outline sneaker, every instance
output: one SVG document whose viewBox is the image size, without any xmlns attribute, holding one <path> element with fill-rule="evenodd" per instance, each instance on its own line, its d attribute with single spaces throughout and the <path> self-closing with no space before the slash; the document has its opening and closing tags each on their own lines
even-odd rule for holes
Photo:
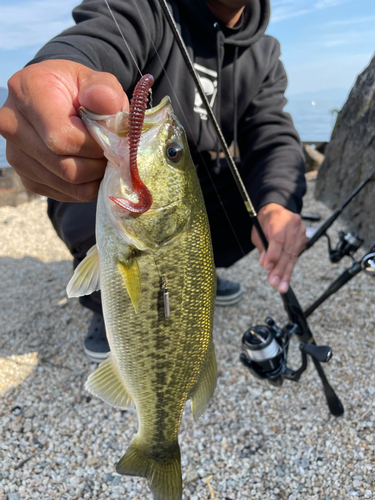
<svg viewBox="0 0 375 500">
<path fill-rule="evenodd" d="M 88 329 L 88 332 L 84 340 L 84 350 L 86 354 L 91 361 L 99 363 L 107 359 L 110 349 L 106 335 L 104 320 L 103 316 L 95 311 Z"/>
<path fill-rule="evenodd" d="M 229 306 L 237 304 L 241 299 L 243 295 L 243 289 L 240 284 L 235 282 L 223 279 L 217 277 L 217 290 L 215 302 L 216 306 Z"/>
</svg>

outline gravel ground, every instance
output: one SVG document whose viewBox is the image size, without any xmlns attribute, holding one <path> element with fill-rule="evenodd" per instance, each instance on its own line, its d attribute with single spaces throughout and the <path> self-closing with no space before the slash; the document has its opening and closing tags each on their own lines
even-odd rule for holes
<svg viewBox="0 0 375 500">
<path fill-rule="evenodd" d="M 216 309 L 214 333 L 219 369 L 217 389 L 206 413 L 198 423 L 194 423 L 188 405 L 183 417 L 180 435 L 185 499 L 197 500 L 206 499 L 237 500 L 245 498 L 271 500 L 375 498 L 375 423 L 374 324 L 374 281 L 362 273 L 320 307 L 310 318 L 310 325 L 318 343 L 331 345 L 334 352 L 333 360 L 324 368 L 345 407 L 344 417 L 336 418 L 329 414 L 317 375 L 311 364 L 299 383 L 287 382 L 279 389 L 252 377 L 239 362 L 241 336 L 250 325 L 262 323 L 269 314 L 281 325 L 286 320 L 279 297 L 268 284 L 254 253 L 227 270 L 221 271 L 222 276 L 241 281 L 246 291 L 245 297 L 238 306 Z M 143 479 L 118 476 L 114 471 L 115 464 L 122 455 L 136 432 L 136 411 L 119 411 L 90 396 L 84 389 L 85 380 L 95 367 L 84 356 L 82 342 L 91 314 L 82 309 L 76 300 L 66 300 L 65 288 L 71 276 L 72 264 L 70 256 L 52 229 L 46 215 L 46 201 L 40 199 L 19 206 L 0 208 L 1 273 L 0 350 L 0 368 L 10 364 L 30 366 L 29 360 L 38 360 L 35 370 L 20 370 L 19 379 L 33 371 L 23 383 L 4 393 L 1 399 L 0 440 L 0 499 L 152 499 Z M 350 262 L 346 260 L 335 266 L 328 262 L 326 243 L 322 240 L 300 258 L 293 277 L 294 289 L 303 307 L 307 307 Z M 329 210 L 312 199 L 313 179 L 303 208 L 328 216 Z M 343 227 L 339 224 L 330 231 L 336 241 L 336 230 Z M 16 374 L 12 385 L 19 383 Z"/>
</svg>

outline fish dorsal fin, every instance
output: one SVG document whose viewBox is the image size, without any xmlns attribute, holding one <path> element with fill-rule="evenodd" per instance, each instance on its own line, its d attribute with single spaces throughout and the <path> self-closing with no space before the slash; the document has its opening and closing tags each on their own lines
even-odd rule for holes
<svg viewBox="0 0 375 500">
<path fill-rule="evenodd" d="M 133 305 L 135 311 L 137 314 L 139 304 L 141 289 L 141 285 L 140 272 L 138 262 L 135 256 L 128 257 L 130 258 L 117 261 L 117 265 L 125 286 Z"/>
<path fill-rule="evenodd" d="M 125 387 L 121 379 L 111 355 L 103 362 L 102 362 L 94 372 L 90 374 L 85 386 L 87 390 L 107 403 L 115 407 L 122 409 L 133 406 L 133 399 Z"/>
<path fill-rule="evenodd" d="M 96 244 L 87 252 L 86 256 L 83 260 L 77 267 L 74 272 L 73 276 L 69 282 L 67 288 L 67 294 L 69 298 L 82 296 L 91 294 L 91 293 L 100 289 L 100 272 L 99 257 Z"/>
<path fill-rule="evenodd" d="M 209 351 L 208 357 L 204 365 L 203 365 L 201 373 L 197 383 L 190 394 L 191 406 L 195 422 L 204 414 L 209 401 L 215 390 L 217 378 L 217 365 L 213 342 Z"/>
</svg>

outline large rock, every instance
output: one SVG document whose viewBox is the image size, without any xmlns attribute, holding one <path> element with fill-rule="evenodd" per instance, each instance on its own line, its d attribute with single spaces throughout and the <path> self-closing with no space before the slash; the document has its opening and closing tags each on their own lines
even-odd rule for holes
<svg viewBox="0 0 375 500">
<path fill-rule="evenodd" d="M 325 151 L 325 159 L 319 170 L 316 184 L 315 197 L 333 209 L 337 208 L 350 194 L 358 184 L 366 178 L 375 168 L 375 55 L 368 67 L 359 75 L 355 84 L 351 91 L 347 101 L 338 115 L 331 139 Z M 354 200 L 343 210 L 342 217 L 350 230 L 355 231 L 364 238 L 366 246 L 375 240 L 375 174 L 373 179 L 368 183 Z"/>
</svg>

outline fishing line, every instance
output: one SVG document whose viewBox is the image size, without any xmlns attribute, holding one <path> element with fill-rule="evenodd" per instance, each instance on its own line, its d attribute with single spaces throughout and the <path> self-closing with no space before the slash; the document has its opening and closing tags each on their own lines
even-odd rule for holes
<svg viewBox="0 0 375 500">
<path fill-rule="evenodd" d="M 196 147 L 198 153 L 201 159 L 204 166 L 209 179 L 214 189 L 216 195 L 223 210 L 231 229 L 237 243 L 243 256 L 245 256 L 245 253 L 240 242 L 236 232 L 232 224 L 223 202 L 220 196 L 212 177 L 208 167 L 205 162 L 202 154 L 199 150 L 197 142 L 195 136 L 187 118 L 185 114 L 180 101 L 176 93 L 173 88 L 172 83 L 161 59 L 158 51 L 151 36 L 150 32 L 146 24 L 143 16 L 137 4 L 137 0 L 133 0 L 135 6 L 143 23 L 148 36 L 157 57 L 161 65 L 163 71 L 166 77 L 177 104 L 184 119 L 188 129 Z M 172 32 L 173 35 L 173 29 Z"/>
<path fill-rule="evenodd" d="M 139 73 L 141 77 L 143 76 L 142 72 L 139 67 L 135 58 L 125 38 L 121 29 L 108 2 L 108 0 L 104 0 L 109 11 L 112 17 L 121 36 L 126 46 Z"/>
<path fill-rule="evenodd" d="M 214 182 L 208 167 L 205 162 L 202 154 L 198 147 L 198 144 L 192 129 L 182 107 L 181 103 L 174 89 L 171 81 L 152 38 L 149 30 L 142 14 L 137 4 L 137 0 L 132 0 L 135 6 L 143 23 L 148 36 L 156 55 L 161 65 L 163 71 L 170 86 L 171 91 L 184 119 L 197 151 L 201 159 L 209 179 L 214 189 L 216 195 L 222 208 L 235 239 L 243 256 L 246 255 L 230 219 L 227 211 Z M 130 47 L 126 40 L 124 35 L 116 19 L 112 10 L 109 5 L 108 0 L 104 0 L 120 34 L 138 71 L 142 77 L 143 75 L 138 65 Z M 152 105 L 152 97 L 150 96 L 151 107 Z"/>
</svg>

